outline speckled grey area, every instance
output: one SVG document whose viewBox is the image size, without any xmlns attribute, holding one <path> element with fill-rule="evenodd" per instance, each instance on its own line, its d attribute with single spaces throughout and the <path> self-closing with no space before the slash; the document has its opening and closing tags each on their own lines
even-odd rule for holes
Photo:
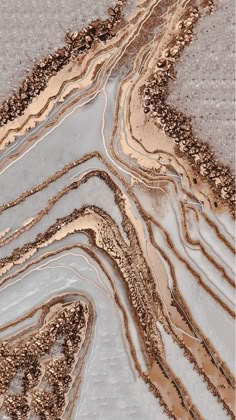
<svg viewBox="0 0 236 420">
<path fill-rule="evenodd" d="M 234 172 L 235 168 L 235 41 L 235 9 L 234 0 L 219 0 L 218 3 L 217 11 L 211 15 L 202 18 L 199 22 L 195 30 L 196 38 L 185 51 L 181 59 L 176 67 L 177 73 L 176 81 L 172 82 L 170 88 L 170 94 L 168 102 L 174 104 L 180 110 L 193 117 L 193 127 L 195 135 L 201 139 L 209 142 L 215 150 L 217 157 L 230 166 Z"/>
<path fill-rule="evenodd" d="M 26 76 L 26 67 L 31 68 L 34 60 L 38 60 L 59 47 L 64 45 L 64 35 L 69 29 L 73 31 L 81 28 L 94 19 L 107 17 L 106 11 L 108 7 L 115 4 L 117 0 L 104 0 L 99 2 L 92 0 L 0 0 L 0 7 L 0 102 L 9 95 L 14 87 L 18 87 L 20 80 Z"/>
</svg>

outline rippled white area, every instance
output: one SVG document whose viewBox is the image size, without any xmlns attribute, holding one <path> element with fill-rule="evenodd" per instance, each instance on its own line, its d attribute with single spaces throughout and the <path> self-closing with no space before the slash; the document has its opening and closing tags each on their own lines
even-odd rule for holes
<svg viewBox="0 0 236 420">
<path fill-rule="evenodd" d="M 215 233 L 203 219 L 199 221 L 201 222 L 197 224 L 195 218 L 191 218 L 190 214 L 187 219 L 190 220 L 191 226 L 191 237 L 192 237 L 203 242 L 206 249 L 209 254 L 216 258 L 219 263 L 223 264 L 225 270 L 228 275 L 232 277 L 235 275 L 234 256 L 232 252 L 226 247 L 224 243 L 219 240 L 218 239 Z"/>
<path fill-rule="evenodd" d="M 24 329 L 28 328 L 36 324 L 40 315 L 40 312 L 42 311 L 37 311 L 33 316 L 24 320 L 20 322 L 15 325 L 10 326 L 5 330 L 0 332 L 0 340 L 7 340 L 10 336 L 18 333 Z"/>
<path fill-rule="evenodd" d="M 207 292 L 201 287 L 193 276 L 186 268 L 176 257 L 164 240 L 160 232 L 154 228 L 153 228 L 155 240 L 168 255 L 175 269 L 179 289 L 191 311 L 193 317 L 196 322 L 205 335 L 213 344 L 221 357 L 233 372 L 234 368 L 235 328 L 234 321 L 230 315 L 223 310 Z"/>
<path fill-rule="evenodd" d="M 228 417 L 224 410 L 222 406 L 218 404 L 216 400 L 208 389 L 206 383 L 202 381 L 197 372 L 193 371 L 193 366 L 184 355 L 183 350 L 178 347 L 173 341 L 171 337 L 166 333 L 164 329 L 160 323 L 157 324 L 161 332 L 165 347 L 166 355 L 166 359 L 170 366 L 178 377 L 181 379 L 184 385 L 188 391 L 191 398 L 193 402 L 196 406 L 204 418 L 208 420 L 222 419 L 228 419 Z"/>
<path fill-rule="evenodd" d="M 181 214 L 179 209 L 174 207 L 174 200 L 172 200 L 172 206 L 169 201 L 165 203 L 165 211 L 161 220 L 162 225 L 166 231 L 168 231 L 170 236 L 174 243 L 181 257 L 183 257 L 188 262 L 198 275 L 200 275 L 206 285 L 215 293 L 233 310 L 234 308 L 234 292 L 231 286 L 226 281 L 222 281 L 222 274 L 205 256 L 200 248 L 193 247 L 184 239 L 183 230 L 181 222 Z"/>
<path fill-rule="evenodd" d="M 121 223 L 122 221 L 122 217 L 119 209 L 114 199 L 114 194 L 104 181 L 95 176 L 93 176 L 86 182 L 77 188 L 69 192 L 59 199 L 51 209 L 48 214 L 44 215 L 40 222 L 24 233 L 7 245 L 4 248 L 1 252 L 3 257 L 11 254 L 15 248 L 23 245 L 36 239 L 37 235 L 42 232 L 44 232 L 60 218 L 64 217 L 72 213 L 75 208 L 79 209 L 83 207 L 83 206 L 94 205 L 102 209 L 113 218 L 113 219 L 119 227 L 120 231 L 123 235 L 124 240 L 128 241 L 127 237 L 124 231 Z M 88 171 L 88 168 L 97 170 L 96 162 L 93 168 L 89 162 L 82 170 L 80 175 L 78 178 L 85 176 Z M 21 204 L 15 210 L 15 214 L 18 214 L 18 210 L 20 210 Z M 33 209 L 31 207 L 32 215 L 37 216 Z M 35 199 L 34 203 L 37 204 L 39 200 Z M 10 216 L 7 217 L 10 224 Z"/>
<path fill-rule="evenodd" d="M 2 173 L 0 178 L 1 198 L 1 203 L 8 202 L 27 190 L 42 182 L 57 171 L 62 169 L 67 163 L 80 158 L 89 153 L 96 151 L 100 152 L 111 162 L 110 156 L 104 146 L 101 133 L 102 119 L 105 104 L 104 93 L 100 92 L 89 104 L 81 107 L 76 107 L 73 111 L 69 111 L 59 124 L 36 142 L 30 148 L 19 160 L 14 161 L 14 165 L 10 166 Z M 118 78 L 112 78 L 107 85 L 106 90 L 108 96 L 114 103 L 119 80 Z M 106 113 L 106 123 L 105 132 L 106 136 L 110 136 L 113 126 L 113 117 L 109 106 Z M 24 136 L 24 141 L 30 134 Z"/>
</svg>

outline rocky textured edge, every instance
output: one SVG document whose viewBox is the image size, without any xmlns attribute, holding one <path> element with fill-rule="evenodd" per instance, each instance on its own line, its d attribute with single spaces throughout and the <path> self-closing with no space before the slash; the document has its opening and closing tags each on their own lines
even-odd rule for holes
<svg viewBox="0 0 236 420">
<path fill-rule="evenodd" d="M 127 0 L 118 0 L 114 8 L 110 7 L 107 12 L 109 16 L 106 20 L 98 20 L 93 21 L 86 27 L 77 32 L 68 32 L 65 37 L 65 46 L 56 50 L 54 54 L 50 54 L 46 57 L 38 62 L 33 68 L 30 75 L 24 79 L 16 93 L 10 96 L 0 107 L 0 127 L 22 115 L 32 101 L 34 97 L 38 96 L 46 87 L 49 80 L 67 64 L 72 60 L 77 58 L 80 55 L 91 49 L 94 44 L 98 42 L 105 42 L 115 36 L 115 32 L 117 25 L 122 19 L 122 13 L 124 4 Z"/>
<path fill-rule="evenodd" d="M 193 40 L 193 27 L 196 23 L 200 15 L 200 9 L 196 7 L 192 7 L 179 23 L 179 32 L 171 42 L 163 57 L 158 60 L 156 64 L 156 68 L 140 91 L 142 98 L 144 113 L 156 123 L 171 138 L 175 141 L 177 153 L 186 157 L 196 174 L 206 180 L 215 193 L 217 198 L 223 203 L 227 203 L 232 214 L 235 215 L 235 177 L 231 170 L 217 159 L 214 152 L 210 146 L 193 135 L 191 119 L 168 104 L 167 105 L 168 89 L 168 84 L 171 78 L 175 78 L 175 62 L 180 56 L 183 49 Z M 211 0 L 202 5 L 210 13 L 214 11 L 214 5 Z M 217 201 L 215 201 L 215 207 L 218 207 Z M 197 179 L 193 178 L 196 184 Z"/>
<path fill-rule="evenodd" d="M 182 34 L 175 38 L 175 45 L 167 52 L 167 56 L 157 63 L 157 71 L 148 80 L 142 92 L 144 101 L 144 112 L 150 115 L 176 143 L 176 152 L 186 156 L 194 170 L 210 184 L 216 195 L 223 203 L 227 203 L 232 214 L 235 215 L 235 177 L 231 170 L 216 159 L 213 150 L 205 143 L 193 136 L 191 122 L 189 118 L 166 103 L 168 92 L 168 79 L 175 77 L 174 64 L 185 45 L 189 43 L 193 37 L 192 27 L 198 19 L 199 9 L 193 7 L 192 16 L 186 18 L 186 25 L 182 23 Z M 110 7 L 107 12 L 109 16 L 105 21 L 99 20 L 93 21 L 86 27 L 77 32 L 66 33 L 65 40 L 66 45 L 38 62 L 33 68 L 31 73 L 20 85 L 18 91 L 4 101 L 0 109 L 0 128 L 21 116 L 33 100 L 37 96 L 46 88 L 49 80 L 71 61 L 90 50 L 98 42 L 105 42 L 114 37 L 118 27 L 118 23 L 122 21 L 123 15 L 123 7 L 127 0 L 118 0 L 114 8 Z M 214 12 L 214 4 L 212 0 L 202 0 L 201 7 L 208 13 Z M 217 200 L 214 207 L 218 207 Z"/>
</svg>

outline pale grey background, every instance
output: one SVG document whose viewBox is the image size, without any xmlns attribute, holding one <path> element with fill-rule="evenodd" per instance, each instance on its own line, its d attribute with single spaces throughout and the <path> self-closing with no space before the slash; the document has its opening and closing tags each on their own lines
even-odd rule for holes
<svg viewBox="0 0 236 420">
<path fill-rule="evenodd" d="M 176 67 L 177 73 L 177 77 L 175 82 L 171 83 L 169 102 L 176 105 L 176 107 L 193 117 L 193 124 L 194 132 L 200 139 L 208 141 L 214 148 L 219 159 L 230 165 L 233 171 L 235 171 L 235 4 L 234 0 L 218 0 L 218 7 L 216 12 L 201 19 L 198 24 L 195 31 L 196 38 L 185 51 L 181 59 Z"/>
<path fill-rule="evenodd" d="M 0 102 L 12 91 L 12 87 L 17 87 L 21 79 L 26 76 L 26 67 L 32 68 L 34 59 L 38 60 L 59 47 L 64 46 L 64 35 L 69 30 L 75 31 L 80 29 L 94 19 L 107 17 L 106 11 L 108 7 L 115 4 L 117 0 L 105 0 L 101 1 L 87 0 L 0 0 Z"/>
</svg>

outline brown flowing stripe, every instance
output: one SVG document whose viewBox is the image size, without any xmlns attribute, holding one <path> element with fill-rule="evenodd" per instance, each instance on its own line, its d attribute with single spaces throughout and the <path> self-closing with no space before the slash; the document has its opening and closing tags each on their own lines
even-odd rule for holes
<svg viewBox="0 0 236 420">
<path fill-rule="evenodd" d="M 93 169 L 78 181 L 73 182 L 49 200 L 47 207 L 39 212 L 31 222 L 0 240 L 2 246 L 10 242 L 38 223 L 63 196 L 93 176 L 99 177 L 110 187 L 123 218 L 122 225 L 131 245 L 126 244 L 116 223 L 102 210 L 92 205 L 75 211 L 68 216 L 60 219 L 45 232 L 38 235 L 35 241 L 14 250 L 12 255 L 1 260 L 2 267 L 8 269 L 17 265 L 21 256 L 20 265 L 31 256 L 26 254 L 28 249 L 34 253 L 49 242 L 57 240 L 54 236 L 60 229 L 61 223 L 70 225 L 73 220 L 85 220 L 88 215 L 101 218 L 102 228 L 97 232 L 94 226 L 90 226 L 84 231 L 89 236 L 92 248 L 75 245 L 64 247 L 30 261 L 23 267 L 3 277 L 2 285 L 32 265 L 60 252 L 77 247 L 85 250 L 100 266 L 104 273 L 108 275 L 96 253 L 97 247 L 109 255 L 125 285 L 129 299 L 130 307 L 140 332 L 140 339 L 144 342 L 146 355 L 152 368 L 148 373 L 141 370 L 128 326 L 128 318 L 113 284 L 114 298 L 123 315 L 125 334 L 136 370 L 159 400 L 168 416 L 174 418 L 202 418 L 198 410 L 193 404 L 186 389 L 165 360 L 165 351 L 161 335 L 155 324 L 156 318 L 161 323 L 165 331 L 182 350 L 194 369 L 206 382 L 209 390 L 223 407 L 230 417 L 234 419 L 234 380 L 230 371 L 218 355 L 211 343 L 203 334 L 192 318 L 191 311 L 179 291 L 175 270 L 168 257 L 156 242 L 153 232 L 152 223 L 160 231 L 166 243 L 177 258 L 205 291 L 226 311 L 233 317 L 233 313 L 227 306 L 205 283 L 202 278 L 187 260 L 180 255 L 167 231 L 141 205 L 132 189 L 115 168 L 110 164 L 96 151 L 66 165 L 40 184 L 25 192 L 9 202 L 0 205 L 0 213 L 21 203 L 29 197 L 41 191 L 72 169 L 94 157 L 98 158 L 125 187 L 128 198 L 133 200 L 147 228 L 151 244 L 168 265 L 173 283 L 173 290 L 168 289 L 167 304 L 168 308 L 164 308 L 164 303 L 157 290 L 152 271 L 143 255 L 138 235 L 125 209 L 125 196 L 106 171 Z M 121 95 L 121 88 L 117 99 L 111 145 L 111 152 L 116 161 L 121 163 L 138 182 L 151 182 L 153 186 L 148 185 L 148 192 L 165 181 L 164 188 L 167 183 L 173 186 L 176 196 L 181 192 L 189 196 L 191 191 L 181 189 L 173 179 L 157 171 L 135 163 L 131 165 L 115 151 L 114 142 L 120 110 L 119 106 Z M 176 217 L 179 234 L 183 233 L 185 240 L 194 246 L 199 246 L 201 252 L 214 267 L 219 271 L 230 286 L 234 285 L 224 268 L 206 250 L 202 242 L 192 240 L 188 232 L 185 209 L 190 204 L 180 201 L 177 207 L 181 208 L 180 217 L 180 225 Z M 53 127 L 58 118 L 81 99 L 98 90 L 100 81 L 96 79 L 89 91 L 64 106 L 56 117 L 19 149 L 17 153 L 10 155 L 11 160 L 19 156 L 27 148 L 29 143 L 40 139 L 46 128 Z M 135 34 L 137 45 L 147 42 L 149 38 L 145 39 L 145 31 L 139 33 L 139 25 L 145 29 L 145 24 L 150 27 L 162 21 L 162 15 L 156 17 L 160 2 L 147 2 L 150 12 L 148 19 L 142 18 L 142 11 L 136 19 L 140 18 Z M 183 151 L 177 156 L 164 150 L 157 149 L 153 152 L 168 155 L 183 172 L 189 188 L 192 188 L 192 176 L 184 166 L 182 156 L 188 156 Z M 132 78 L 132 74 L 148 72 L 148 48 L 144 48 L 135 61 L 133 71 L 128 77 Z M 207 215 L 203 211 L 202 216 L 227 248 L 234 252 L 233 247 Z M 128 118 L 128 129 L 133 142 L 140 145 L 145 153 L 149 155 L 148 149 L 135 137 L 130 119 Z M 182 333 L 173 328 L 172 318 L 180 326 L 184 325 Z M 135 88 L 135 81 L 132 84 L 127 102 L 130 110 L 131 96 Z M 106 67 L 101 65 L 99 76 L 102 79 L 106 73 Z M 212 202 L 203 191 L 202 195 L 213 211 Z M 125 53 L 117 54 L 119 60 L 133 50 L 128 48 Z M 64 81 L 60 87 L 61 92 L 72 80 Z M 155 371 L 159 376 L 159 382 L 154 381 Z M 185 12 L 189 13 L 188 5 L 195 2 L 187 2 Z M 200 214 L 196 211 L 196 217 L 201 218 Z M 200 337 L 200 343 L 193 340 Z M 175 2 L 176 10 L 180 2 Z M 184 332 L 191 334 L 192 338 L 187 336 Z M 104 46 L 102 53 L 109 48 Z M 141 270 L 142 280 L 138 277 Z M 203 359 L 208 360 L 203 366 Z M 115 37 L 113 45 L 118 42 Z M 80 75 L 72 81 L 79 80 Z M 58 99 L 58 93 L 53 99 Z M 193 193 L 193 199 L 197 200 Z M 11 133 L 10 128 L 7 135 Z"/>
<path fill-rule="evenodd" d="M 104 177 L 107 178 L 108 181 L 109 177 L 105 172 L 102 176 L 104 179 Z M 117 188 L 114 184 L 112 189 Z M 110 185 L 112 184 L 111 180 L 109 180 L 110 182 L 109 181 Z M 99 174 L 99 171 L 98 172 Z"/>
<path fill-rule="evenodd" d="M 192 245 L 200 248 L 202 253 L 208 260 L 212 265 L 216 267 L 218 271 L 222 274 L 222 278 L 226 280 L 228 284 L 234 288 L 235 288 L 235 281 L 227 274 L 225 270 L 205 249 L 200 240 L 193 240 L 189 234 L 188 228 L 187 226 L 185 210 L 184 211 L 185 204 L 184 202 L 180 202 L 180 204 L 182 212 L 182 218 L 184 226 L 183 230 L 186 241 Z M 194 212 L 197 219 L 197 212 L 195 208 L 188 205 L 188 208 L 191 208 Z"/>
<path fill-rule="evenodd" d="M 125 0 L 118 0 L 114 8 L 109 7 L 108 12 L 109 18 L 103 21 L 101 20 L 97 20 L 90 23 L 87 28 L 84 28 L 77 33 L 68 33 L 65 38 L 67 45 L 39 62 L 33 69 L 31 75 L 24 80 L 19 88 L 17 93 L 4 102 L 0 109 L 0 127 L 10 121 L 12 121 L 20 115 L 22 115 L 31 102 L 34 97 L 40 94 L 45 88 L 49 80 L 67 64 L 73 59 L 86 51 L 91 49 L 98 41 L 104 42 L 115 36 L 114 31 L 118 31 L 120 27 L 116 25 L 121 21 Z M 4 140 L 0 140 L 0 143 Z"/>
</svg>

